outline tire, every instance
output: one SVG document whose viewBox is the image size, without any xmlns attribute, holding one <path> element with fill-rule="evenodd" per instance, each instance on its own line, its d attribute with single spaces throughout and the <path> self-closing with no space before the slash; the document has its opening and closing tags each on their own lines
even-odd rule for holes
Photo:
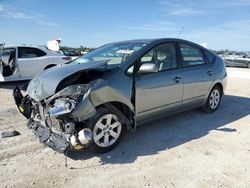
<svg viewBox="0 0 250 188">
<path fill-rule="evenodd" d="M 211 113 L 217 110 L 220 104 L 222 96 L 222 92 L 220 87 L 216 85 L 212 88 L 212 89 L 208 96 L 206 103 L 203 107 L 203 111 L 210 113 Z"/>
<path fill-rule="evenodd" d="M 122 124 L 116 113 L 109 110 L 103 107 L 101 107 L 97 109 L 97 113 L 88 121 L 87 126 L 89 128 L 92 130 L 93 134 L 92 142 L 90 144 L 90 150 L 92 150 L 96 153 L 103 153 L 107 152 L 111 150 L 117 146 L 121 140 L 124 134 L 125 130 L 125 125 Z"/>
<path fill-rule="evenodd" d="M 247 65 L 247 66 L 250 70 L 250 61 Z"/>
</svg>

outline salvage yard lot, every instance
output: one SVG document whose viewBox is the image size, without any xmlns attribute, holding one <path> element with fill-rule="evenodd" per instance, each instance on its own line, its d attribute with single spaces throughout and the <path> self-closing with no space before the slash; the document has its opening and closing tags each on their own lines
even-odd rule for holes
<svg viewBox="0 0 250 188">
<path fill-rule="evenodd" d="M 87 151 L 79 153 L 71 153 L 67 161 L 68 166 L 65 168 L 65 157 L 40 144 L 31 131 L 26 126 L 26 120 L 18 114 L 13 101 L 11 88 L 13 84 L 0 84 L 0 132 L 17 129 L 22 135 L 10 138 L 0 138 L 0 187 L 46 187 L 50 186 L 57 187 L 151 187 L 250 187 L 250 73 L 250 69 L 228 68 L 228 85 L 225 96 L 220 107 L 217 112 L 210 114 L 195 110 L 177 115 L 166 119 L 160 120 L 138 128 L 136 132 L 126 134 L 120 145 L 111 152 L 100 155 L 95 155 Z"/>
</svg>

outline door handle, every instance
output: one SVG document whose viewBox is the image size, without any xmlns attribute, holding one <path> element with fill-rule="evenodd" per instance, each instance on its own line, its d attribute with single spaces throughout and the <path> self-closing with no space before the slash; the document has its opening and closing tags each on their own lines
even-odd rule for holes
<svg viewBox="0 0 250 188">
<path fill-rule="evenodd" d="M 211 76 L 213 75 L 213 71 L 207 71 L 207 73 L 210 77 Z"/>
<path fill-rule="evenodd" d="M 174 78 L 173 77 L 173 81 L 176 83 L 179 83 L 181 79 L 181 77 L 177 76 Z"/>
</svg>

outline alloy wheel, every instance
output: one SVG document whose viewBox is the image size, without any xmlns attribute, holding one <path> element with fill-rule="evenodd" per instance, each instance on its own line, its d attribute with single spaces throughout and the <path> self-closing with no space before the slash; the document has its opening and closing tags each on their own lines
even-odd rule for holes
<svg viewBox="0 0 250 188">
<path fill-rule="evenodd" d="M 211 94 L 209 99 L 209 103 L 212 110 L 213 108 L 213 110 L 217 108 L 219 104 L 220 100 L 220 94 L 219 90 L 215 89 L 214 89 Z"/>
<path fill-rule="evenodd" d="M 108 147 L 115 143 L 118 139 L 121 133 L 122 127 L 122 126 L 117 116 L 113 114 L 107 114 L 103 116 L 96 122 L 96 123 L 93 130 L 93 139 L 96 144 L 100 147 Z"/>
</svg>

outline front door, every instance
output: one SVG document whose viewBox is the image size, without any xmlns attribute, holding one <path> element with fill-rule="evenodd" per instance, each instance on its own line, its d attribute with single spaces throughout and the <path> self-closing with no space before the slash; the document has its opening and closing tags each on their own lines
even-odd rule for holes
<svg viewBox="0 0 250 188">
<path fill-rule="evenodd" d="M 179 75 L 179 71 L 177 68 L 177 63 L 176 48 L 175 44 L 171 43 L 163 43 L 151 49 L 151 50 L 141 57 L 139 61 L 141 65 L 145 63 L 151 63 L 156 65 L 158 69 L 158 72 L 140 74 L 139 72 L 135 78 L 136 98 L 135 96 L 136 110 L 136 121 L 140 122 L 147 119 L 153 118 L 166 113 L 180 109 L 182 104 L 182 81 Z"/>
</svg>

